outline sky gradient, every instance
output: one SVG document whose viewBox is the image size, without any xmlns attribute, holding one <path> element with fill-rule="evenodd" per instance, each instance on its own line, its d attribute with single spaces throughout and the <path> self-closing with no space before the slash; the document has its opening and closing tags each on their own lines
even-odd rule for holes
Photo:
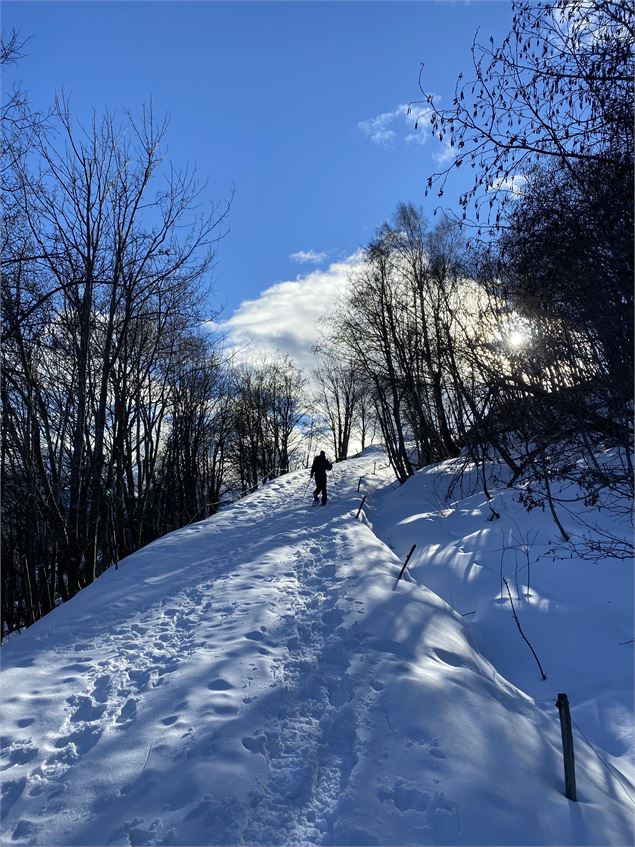
<svg viewBox="0 0 635 847">
<path fill-rule="evenodd" d="M 418 74 L 423 62 L 425 86 L 445 101 L 451 98 L 457 74 L 470 70 L 470 47 L 476 30 L 497 40 L 509 30 L 511 6 L 507 0 L 481 0 L 475 3 L 441 2 L 102 2 L 7 2 L 3 4 L 3 30 L 16 28 L 22 37 L 30 37 L 25 57 L 5 72 L 4 89 L 20 79 L 35 108 L 45 109 L 62 87 L 69 95 L 77 119 L 89 121 L 92 110 L 138 111 L 151 97 L 156 114 L 170 113 L 167 154 L 174 164 L 194 163 L 206 186 L 205 197 L 222 202 L 236 190 L 229 219 L 230 231 L 220 247 L 216 269 L 215 305 L 224 307 L 223 318 L 229 321 L 245 300 L 256 301 L 270 286 L 335 266 L 338 275 L 343 261 L 363 246 L 400 201 L 420 202 L 429 216 L 438 201 L 424 198 L 425 181 L 445 151 L 423 128 L 416 132 L 405 106 L 419 97 Z"/>
</svg>

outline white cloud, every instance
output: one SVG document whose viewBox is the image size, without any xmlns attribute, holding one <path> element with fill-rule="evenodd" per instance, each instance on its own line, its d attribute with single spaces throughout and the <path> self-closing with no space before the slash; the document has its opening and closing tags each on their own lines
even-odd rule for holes
<svg viewBox="0 0 635 847">
<path fill-rule="evenodd" d="M 426 143 L 428 139 L 428 136 L 424 131 L 419 132 L 411 133 L 405 136 L 406 143 L 414 143 L 422 145 Z"/>
<path fill-rule="evenodd" d="M 523 175 L 518 174 L 496 180 L 491 187 L 490 191 L 496 192 L 501 191 L 509 192 L 517 197 L 523 196 L 524 192 L 524 187 L 528 179 Z"/>
<path fill-rule="evenodd" d="M 408 104 L 400 104 L 395 111 L 395 117 L 401 117 L 405 122 L 413 127 L 418 123 L 418 112 L 416 108 L 414 109 Z"/>
<path fill-rule="evenodd" d="M 436 164 L 441 166 L 447 164 L 455 158 L 457 154 L 457 150 L 454 146 L 453 147 L 447 139 L 441 142 L 442 146 L 440 151 L 433 154 L 433 158 Z"/>
<path fill-rule="evenodd" d="M 419 111 L 416 107 L 412 108 L 407 104 L 401 104 L 392 111 L 382 113 L 358 123 L 358 128 L 362 134 L 372 142 L 384 147 L 393 146 L 396 140 L 401 139 L 408 143 L 415 142 L 419 144 L 425 144 L 430 134 L 424 119 L 429 110 Z"/>
<path fill-rule="evenodd" d="M 293 261 L 304 264 L 308 263 L 317 264 L 321 263 L 328 255 L 326 252 L 319 252 L 312 250 L 306 251 L 298 251 L 289 255 L 289 258 Z"/>
<path fill-rule="evenodd" d="M 349 273 L 362 261 L 359 251 L 343 261 L 331 263 L 326 270 L 315 270 L 295 280 L 276 283 L 263 291 L 257 299 L 244 301 L 232 316 L 214 329 L 226 334 L 226 344 L 234 353 L 237 361 L 261 362 L 266 358 L 270 358 L 278 352 L 289 355 L 308 376 L 316 364 L 312 348 L 317 342 L 323 339 L 328 329 L 329 316 L 341 295 L 346 291 Z"/>
<path fill-rule="evenodd" d="M 396 136 L 396 132 L 389 128 L 396 118 L 396 113 L 392 112 L 387 112 L 358 123 L 358 127 L 364 136 L 370 139 L 372 142 L 381 146 L 388 146 L 393 143 Z"/>
</svg>

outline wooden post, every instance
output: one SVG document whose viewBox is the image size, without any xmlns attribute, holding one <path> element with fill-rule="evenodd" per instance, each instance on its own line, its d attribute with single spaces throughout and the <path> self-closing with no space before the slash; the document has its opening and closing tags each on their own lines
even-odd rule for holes
<svg viewBox="0 0 635 847">
<path fill-rule="evenodd" d="M 357 491 L 359 494 L 361 484 L 363 477 L 360 477 L 359 480 L 358 484 Z"/>
<path fill-rule="evenodd" d="M 358 519 L 361 511 L 364 505 L 366 499 L 366 495 L 365 494 L 360 504 L 358 511 L 356 515 L 356 520 Z"/>
<path fill-rule="evenodd" d="M 573 740 L 570 712 L 568 698 L 565 693 L 559 693 L 556 705 L 559 711 L 560 719 L 563 750 L 565 781 L 565 795 L 569 800 L 576 801 L 576 787 Z"/>
<path fill-rule="evenodd" d="M 399 581 L 404 573 L 407 565 L 416 547 L 416 544 L 413 544 L 406 558 L 402 568 L 401 570 L 397 581 Z"/>
</svg>

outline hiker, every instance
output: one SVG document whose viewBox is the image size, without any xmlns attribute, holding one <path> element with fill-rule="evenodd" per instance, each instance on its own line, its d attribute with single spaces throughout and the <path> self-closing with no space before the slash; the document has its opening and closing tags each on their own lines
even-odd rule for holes
<svg viewBox="0 0 635 847">
<path fill-rule="evenodd" d="M 326 472 L 332 470 L 332 465 L 327 459 L 324 451 L 322 450 L 319 455 L 315 457 L 312 465 L 310 474 L 311 478 L 315 477 L 316 487 L 313 496 L 314 503 L 318 503 L 319 494 L 322 493 L 322 505 L 325 505 L 327 501 L 327 477 Z"/>
</svg>

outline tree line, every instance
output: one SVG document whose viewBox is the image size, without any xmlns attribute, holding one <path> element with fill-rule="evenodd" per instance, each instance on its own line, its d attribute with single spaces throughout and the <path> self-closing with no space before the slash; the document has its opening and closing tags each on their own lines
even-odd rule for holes
<svg viewBox="0 0 635 847">
<path fill-rule="evenodd" d="M 166 532 L 215 512 L 221 503 L 244 494 L 298 460 L 297 425 L 303 413 L 303 378 L 287 357 L 256 365 L 235 365 L 205 325 L 210 319 L 211 268 L 230 204 L 205 204 L 194 171 L 167 166 L 162 150 L 166 127 L 146 108 L 139 117 L 95 116 L 86 128 L 74 121 L 67 101 L 59 98 L 47 116 L 34 115 L 18 90 L 11 95 L 3 110 L 2 188 L 4 212 L 2 235 L 3 361 L 0 471 L 2 488 L 2 634 L 30 624 L 87 585 L 120 558 Z M 20 45 L 15 35 L 3 46 L 2 61 L 15 60 Z"/>
<path fill-rule="evenodd" d="M 327 359 L 348 363 L 348 377 L 371 403 L 396 476 L 403 483 L 419 466 L 461 456 L 457 467 L 480 468 L 483 488 L 489 498 L 486 467 L 500 466 L 500 478 L 510 485 L 523 481 L 522 497 L 527 507 L 549 508 L 565 541 L 568 537 L 553 492 L 554 479 L 575 484 L 576 495 L 590 504 L 612 502 L 612 494 L 633 496 L 633 395 L 633 12 L 630 4 L 605 0 L 515 1 L 512 30 L 501 44 L 473 42 L 473 75 L 458 75 L 453 102 L 446 108 L 422 87 L 423 101 L 411 106 L 449 152 L 449 165 L 428 178 L 428 190 L 443 198 L 458 167 L 473 169 L 473 185 L 459 197 L 458 210 L 446 209 L 433 227 L 418 208 L 404 203 L 365 247 L 363 264 L 352 276 L 349 292 L 337 311 Z M 616 552 L 611 539 L 602 552 Z M 349 395 L 339 391 L 344 409 Z"/>
<path fill-rule="evenodd" d="M 30 624 L 79 591 L 124 556 L 172 530 L 215 513 L 221 505 L 249 493 L 268 480 L 309 463 L 308 451 L 329 431 L 321 411 L 313 412 L 306 379 L 288 357 L 280 354 L 257 364 L 236 363 L 210 328 L 213 263 L 230 204 L 205 206 L 194 171 L 167 166 L 162 150 L 167 127 L 145 108 L 138 117 L 95 116 L 87 128 L 75 122 L 67 100 L 58 99 L 47 116 L 34 115 L 19 91 L 12 94 L 4 110 L 2 269 L 2 403 L 0 465 L 2 493 L 2 635 Z M 346 458 L 353 417 L 348 417 L 345 440 L 334 446 L 336 456 Z M 19 47 L 15 37 L 4 46 L 4 61 L 11 61 Z"/>
</svg>

